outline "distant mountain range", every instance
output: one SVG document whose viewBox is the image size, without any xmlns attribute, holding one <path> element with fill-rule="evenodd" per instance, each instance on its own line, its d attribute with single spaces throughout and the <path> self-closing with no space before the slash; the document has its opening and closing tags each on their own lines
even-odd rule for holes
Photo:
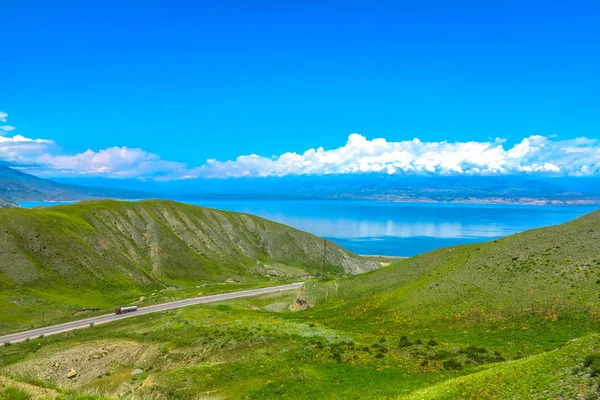
<svg viewBox="0 0 600 400">
<path fill-rule="evenodd" d="M 322 199 L 365 200 L 403 202 L 437 202 L 505 204 L 600 204 L 600 177 L 546 177 L 527 175 L 489 176 L 418 176 L 369 174 L 289 177 L 277 178 L 195 179 L 163 182 L 128 179 L 111 179 L 94 177 L 43 179 L 0 165 L 0 198 L 12 202 L 45 201 L 66 201 L 98 198 L 137 199 L 157 198 L 182 200 L 199 198 L 222 199 Z"/>
<path fill-rule="evenodd" d="M 164 197 L 182 199 L 206 198 L 217 199 L 327 199 L 366 200 L 404 202 L 441 202 L 507 204 L 600 204 L 600 178 L 590 177 L 546 177 L 523 175 L 497 176 L 397 176 L 374 174 L 353 175 L 304 176 L 277 178 L 200 179 L 165 182 L 145 182 L 132 180 L 124 181 L 95 178 L 91 180 L 82 178 L 65 182 L 117 188 L 125 186 L 129 188 L 154 193 L 156 197 Z"/>
<path fill-rule="evenodd" d="M 44 179 L 25 173 L 9 167 L 0 165 L 0 207 L 13 205 L 17 202 L 52 201 L 63 201 L 78 200 L 109 197 L 110 198 L 144 198 L 150 196 L 146 193 L 116 188 L 101 188 L 89 186 L 81 186 Z"/>
</svg>

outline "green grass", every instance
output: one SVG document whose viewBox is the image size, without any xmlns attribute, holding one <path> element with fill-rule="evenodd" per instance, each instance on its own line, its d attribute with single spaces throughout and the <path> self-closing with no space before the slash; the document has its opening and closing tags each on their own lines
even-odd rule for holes
<svg viewBox="0 0 600 400">
<path fill-rule="evenodd" d="M 309 286 L 307 291 L 316 303 L 326 303 L 307 312 L 315 318 L 330 321 L 331 325 L 341 329 L 388 332 L 401 329 L 424 333 L 429 332 L 452 336 L 460 334 L 472 340 L 502 343 L 514 341 L 514 336 L 529 338 L 541 335 L 568 336 L 572 333 L 585 333 L 597 325 L 600 315 L 599 299 L 600 289 L 600 213 L 596 212 L 575 221 L 559 226 L 535 230 L 487 243 L 443 249 L 424 254 L 363 275 Z M 519 329 L 519 334 L 508 333 Z"/>
<path fill-rule="evenodd" d="M 326 398 L 410 398 L 421 395 L 419 391 L 431 388 L 430 393 L 447 393 L 444 384 L 450 385 L 468 377 L 471 388 L 479 387 L 476 378 L 485 371 L 512 370 L 512 365 L 522 365 L 521 369 L 536 373 L 529 363 L 518 364 L 539 356 L 524 358 L 509 347 L 500 349 L 500 354 L 495 354 L 492 346 L 477 348 L 461 335 L 452 338 L 403 332 L 380 333 L 344 331 L 330 327 L 327 320 L 318 320 L 305 312 L 267 312 L 269 304 L 291 299 L 288 293 L 192 307 L 153 315 L 147 315 L 68 334 L 48 337 L 0 349 L 1 372 L 16 377 L 23 370 L 36 372 L 37 364 L 47 364 L 69 351 L 75 351 L 66 367 L 85 370 L 75 359 L 88 358 L 95 350 L 76 352 L 88 344 L 93 350 L 107 343 L 134 342 L 141 346 L 143 356 L 127 360 L 118 365 L 109 364 L 96 375 L 73 385 L 80 392 L 90 390 L 97 394 L 116 395 L 111 391 L 125 384 L 132 385 L 138 395 L 153 395 L 176 399 L 186 399 L 211 394 L 228 398 L 271 399 Z M 585 339 L 586 349 L 565 347 L 554 357 L 570 368 L 582 367 L 587 350 L 599 346 L 598 337 L 593 335 Z M 558 393 L 572 381 L 568 373 L 554 391 Z M 129 370 L 140 367 L 145 373 L 136 379 L 130 379 Z M 573 372 L 576 381 L 587 381 L 586 371 Z M 529 390 L 534 379 L 520 381 L 522 391 Z M 462 364 L 461 369 L 446 368 L 450 359 Z M 150 375 L 154 384 L 147 389 L 141 386 Z M 536 364 L 551 368 L 546 360 Z M 574 357 L 567 359 L 563 356 L 567 350 Z M 491 388 L 497 381 L 484 380 Z M 550 378 L 553 369 L 542 370 Z M 460 394 L 442 398 L 464 398 Z M 540 390 L 546 390 L 548 386 L 541 385 Z M 539 352 L 541 356 L 554 353 Z"/>
<path fill-rule="evenodd" d="M 40 383 L 113 398 L 130 392 L 132 396 L 177 399 L 208 398 L 259 399 L 499 399 L 598 398 L 600 366 L 600 315 L 597 297 L 600 293 L 600 213 L 594 213 L 564 225 L 531 231 L 487 243 L 443 249 L 402 261 L 376 271 L 352 277 L 310 282 L 302 291 L 271 294 L 202 305 L 132 318 L 123 321 L 0 348 L 0 373 L 21 381 L 23 372 L 50 377 Z M 61 366 L 83 371 L 75 381 L 64 381 L 64 371 L 47 367 L 58 359 Z M 309 300 L 310 308 L 303 311 L 289 311 L 297 296 Z M 143 374 L 131 377 L 131 369 L 142 368 Z M 100 348 L 108 349 L 97 359 L 93 357 Z M 195 289 L 185 288 L 178 293 L 192 294 Z"/>
<path fill-rule="evenodd" d="M 8 387 L 0 391 L 0 400 L 30 400 L 31 396 L 26 392 L 19 389 L 15 387 Z"/>
<path fill-rule="evenodd" d="M 565 346 L 550 352 L 532 356 L 525 359 L 501 363 L 484 371 L 447 381 L 413 393 L 408 398 L 416 400 L 421 399 L 494 399 L 506 398 L 523 399 L 598 399 L 600 395 L 598 379 L 592 375 L 591 370 L 585 363 L 586 358 L 600 347 L 600 335 L 594 334 L 573 341 Z"/>
<path fill-rule="evenodd" d="M 323 266 L 323 240 L 287 226 L 248 215 L 203 208 L 169 201 L 122 202 L 106 201 L 85 201 L 77 204 L 29 209 L 0 209 L 0 216 L 0 295 L 0 332 L 24 329 L 40 323 L 43 317 L 47 321 L 63 320 L 78 310 L 92 308 L 110 309 L 117 305 L 133 301 L 156 292 L 194 290 L 198 286 L 221 283 L 231 280 L 247 284 L 267 283 L 274 280 L 285 281 L 321 274 Z M 376 268 L 380 265 L 374 261 L 364 260 L 332 243 L 328 243 L 327 273 L 332 276 L 340 276 Z"/>
<path fill-rule="evenodd" d="M 152 367 L 148 374 L 134 380 L 133 384 L 138 387 L 151 374 L 155 383 L 146 393 L 177 399 L 191 398 L 202 393 L 216 393 L 227 398 L 302 398 L 306 396 L 322 397 L 333 390 L 339 393 L 333 398 L 344 398 L 360 390 L 373 396 L 389 393 L 405 393 L 457 374 L 448 371 L 414 374 L 413 358 L 391 338 L 383 344 L 380 337 L 333 330 L 321 325 L 289 317 L 300 313 L 277 313 L 266 311 L 270 302 L 275 303 L 290 297 L 284 293 L 277 296 L 267 296 L 188 308 L 157 315 L 149 315 L 127 320 L 122 324 L 104 325 L 62 336 L 53 336 L 1 349 L 5 373 L 16 377 L 21 368 L 28 370 L 39 361 L 61 359 L 59 355 L 87 344 L 126 341 L 140 343 L 147 351 L 145 367 L 142 359 L 135 359 L 118 366 L 107 366 L 99 378 L 95 376 L 83 386 L 100 390 L 130 382 L 128 375 L 124 378 L 117 371 Z M 364 352 L 363 347 L 369 347 L 369 352 Z M 77 357 L 88 356 L 77 352 Z M 68 367 L 79 369 L 79 364 Z M 398 388 L 398 380 L 404 383 Z M 428 346 L 422 345 L 422 352 Z"/>
<path fill-rule="evenodd" d="M 209 284 L 205 284 L 192 288 L 179 288 L 171 287 L 148 293 L 144 297 L 133 296 L 116 298 L 114 303 L 99 302 L 94 293 L 85 295 L 76 300 L 84 305 L 74 310 L 80 310 L 90 304 L 94 304 L 98 309 L 72 314 L 73 308 L 66 309 L 56 308 L 55 304 L 61 301 L 61 297 L 53 296 L 53 294 L 43 293 L 37 295 L 38 298 L 51 298 L 46 304 L 38 301 L 32 303 L 29 307 L 22 306 L 19 313 L 11 313 L 3 323 L 11 325 L 11 329 L 5 331 L 5 333 L 22 330 L 23 313 L 27 313 L 28 328 L 38 328 L 92 317 L 112 313 L 117 306 L 134 304 L 142 307 L 189 298 L 241 291 L 289 284 L 296 281 L 282 281 L 274 279 L 268 281 L 250 282 L 229 282 Z"/>
</svg>

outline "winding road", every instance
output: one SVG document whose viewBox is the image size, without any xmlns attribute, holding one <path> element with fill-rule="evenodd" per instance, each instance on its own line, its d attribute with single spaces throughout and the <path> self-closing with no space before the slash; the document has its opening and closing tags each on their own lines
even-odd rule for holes
<svg viewBox="0 0 600 400">
<path fill-rule="evenodd" d="M 153 305 L 141 308 L 134 312 L 118 315 L 114 313 L 65 323 L 2 336 L 0 336 L 0 346 L 3 346 L 5 342 L 15 343 L 39 337 L 41 335 L 46 336 L 70 331 L 90 327 L 90 324 L 97 325 L 146 314 L 200 304 L 232 299 L 254 296 L 268 293 L 292 290 L 301 288 L 305 283 L 299 282 L 286 285 L 232 292 L 200 297 L 192 298 Z"/>
</svg>

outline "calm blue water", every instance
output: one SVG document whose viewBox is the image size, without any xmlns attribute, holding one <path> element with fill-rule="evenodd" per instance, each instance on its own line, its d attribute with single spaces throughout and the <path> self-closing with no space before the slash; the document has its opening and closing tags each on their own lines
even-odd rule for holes
<svg viewBox="0 0 600 400">
<path fill-rule="evenodd" d="M 205 200 L 175 199 L 180 201 L 212 208 L 249 213 L 289 225 L 329 239 L 359 254 L 399 256 L 410 256 L 434 249 L 452 245 L 485 241 L 530 229 L 565 222 L 595 210 L 595 206 L 543 206 L 412 203 L 396 203 L 364 201 L 303 200 L 299 201 L 279 200 Z M 23 207 L 57 204 L 53 203 L 22 203 Z"/>
</svg>

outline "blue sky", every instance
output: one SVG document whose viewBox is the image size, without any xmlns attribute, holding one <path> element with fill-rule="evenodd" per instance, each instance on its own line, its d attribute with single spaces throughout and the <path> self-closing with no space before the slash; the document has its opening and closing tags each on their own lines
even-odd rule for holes
<svg viewBox="0 0 600 400">
<path fill-rule="evenodd" d="M 84 174 L 123 177 L 263 176 L 290 173 L 413 172 L 443 173 L 490 172 L 598 173 L 600 113 L 600 5 L 596 2 L 480 2 L 194 1 L 144 2 L 88 1 L 56 2 L 4 0 L 0 16 L 3 61 L 0 65 L 0 111 L 7 114 L 5 125 L 13 127 L 0 142 L 0 161 L 49 176 Z M 304 156 L 307 150 L 320 148 L 338 152 Z M 480 160 L 493 158 L 498 165 L 485 167 Z M 352 165 L 333 160 L 357 156 Z M 431 146 L 411 146 L 414 137 Z M 280 158 L 289 151 L 301 158 Z M 254 153 L 264 158 L 236 158 Z M 10 140 L 18 135 L 33 142 Z M 564 170 L 575 161 L 577 169 Z M 473 141 L 480 147 L 459 144 Z M 439 144 L 447 140 L 454 148 Z"/>
</svg>

